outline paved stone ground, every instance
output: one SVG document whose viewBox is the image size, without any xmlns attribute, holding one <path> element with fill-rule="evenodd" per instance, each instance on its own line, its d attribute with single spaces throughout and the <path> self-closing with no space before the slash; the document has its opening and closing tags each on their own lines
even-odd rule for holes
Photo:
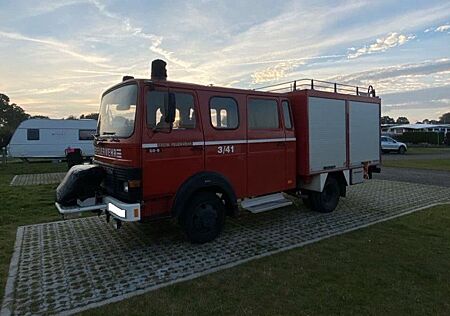
<svg viewBox="0 0 450 316">
<path fill-rule="evenodd" d="M 432 170 L 417 169 L 407 168 L 397 168 L 387 167 L 381 166 L 381 174 L 373 174 L 374 179 L 409 182 L 425 184 L 433 185 L 450 187 L 450 172 L 446 171 Z"/>
<path fill-rule="evenodd" d="M 59 184 L 63 179 L 66 173 L 62 172 L 60 173 L 49 173 L 35 174 L 31 174 L 15 175 L 10 184 L 12 186 L 36 185 L 47 184 Z"/>
<path fill-rule="evenodd" d="M 119 231 L 104 223 L 104 218 L 91 217 L 73 220 L 20 227 L 17 234 L 16 247 L 11 263 L 1 316 L 11 314 L 18 315 L 72 313 L 120 300 L 180 281 L 186 280 L 242 263 L 257 258 L 300 246 L 411 212 L 434 203 L 450 201 L 450 188 L 399 182 L 373 180 L 348 189 L 348 198 L 342 199 L 337 210 L 329 214 L 322 214 L 309 211 L 303 205 L 257 214 L 242 213 L 238 218 L 228 220 L 225 230 L 216 241 L 202 245 L 192 245 L 184 240 L 177 226 L 171 221 L 146 224 L 127 224 Z"/>
</svg>

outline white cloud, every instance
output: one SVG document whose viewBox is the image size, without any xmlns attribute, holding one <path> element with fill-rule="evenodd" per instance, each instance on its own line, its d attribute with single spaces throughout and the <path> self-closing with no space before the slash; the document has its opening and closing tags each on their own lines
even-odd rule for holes
<svg viewBox="0 0 450 316">
<path fill-rule="evenodd" d="M 131 23 L 129 18 L 124 17 L 108 10 L 104 4 L 97 0 L 91 0 L 91 2 L 98 10 L 102 14 L 107 17 L 121 22 L 123 29 L 127 32 L 132 36 L 138 37 L 143 39 L 150 40 L 151 44 L 149 50 L 161 56 L 166 59 L 166 60 L 184 68 L 189 68 L 191 65 L 191 63 L 185 62 L 174 56 L 176 53 L 163 49 L 161 46 L 164 37 L 144 32 L 141 27 L 136 27 Z"/>
<path fill-rule="evenodd" d="M 442 25 L 436 28 L 435 31 L 436 32 L 445 32 L 450 30 L 450 24 L 446 24 L 448 25 Z"/>
<path fill-rule="evenodd" d="M 251 75 L 252 79 L 252 83 L 255 84 L 272 81 L 280 79 L 286 77 L 287 73 L 293 69 L 301 64 L 304 64 L 304 62 L 288 61 L 284 61 L 286 62 L 281 62 L 256 72 Z"/>
<path fill-rule="evenodd" d="M 79 60 L 101 67 L 106 68 L 111 67 L 105 63 L 109 61 L 108 58 L 85 54 L 86 53 L 80 53 L 75 50 L 67 44 L 51 39 L 45 39 L 35 38 L 23 35 L 18 33 L 6 32 L 0 31 L 0 36 L 8 39 L 15 40 L 26 41 L 41 44 L 51 48 L 57 51 L 71 56 Z"/>
<path fill-rule="evenodd" d="M 332 77 L 330 80 L 335 80 L 343 83 L 358 84 L 363 81 L 376 81 L 403 76 L 419 76 L 432 75 L 436 76 L 449 74 L 450 68 L 450 59 L 446 58 L 441 59 L 431 60 L 416 63 L 403 64 L 386 67 L 381 67 L 369 69 L 361 72 L 356 72 L 349 74 Z"/>
<path fill-rule="evenodd" d="M 384 37 L 376 39 L 376 42 L 368 46 L 365 46 L 356 50 L 352 49 L 348 49 L 353 52 L 348 54 L 348 58 L 351 59 L 359 57 L 363 55 L 370 54 L 378 52 L 383 52 L 391 48 L 395 47 L 400 46 L 411 40 L 416 37 L 413 35 L 406 35 L 393 32 Z"/>
<path fill-rule="evenodd" d="M 26 4 L 25 7 L 21 8 L 21 12 L 17 16 L 22 16 L 26 18 L 39 16 L 40 15 L 51 13 L 55 11 L 63 8 L 77 5 L 90 2 L 88 0 L 49 0 L 45 1 L 31 1 L 23 2 Z M 19 4 L 20 4 L 20 1 L 15 1 Z"/>
</svg>

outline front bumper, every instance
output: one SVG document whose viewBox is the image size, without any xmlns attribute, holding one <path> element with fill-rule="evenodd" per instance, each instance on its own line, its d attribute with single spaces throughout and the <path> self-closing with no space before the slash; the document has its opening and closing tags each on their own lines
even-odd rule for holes
<svg viewBox="0 0 450 316">
<path fill-rule="evenodd" d="M 141 207 L 140 203 L 126 203 L 116 199 L 110 196 L 103 197 L 103 203 L 106 204 L 106 211 L 112 216 L 120 220 L 130 222 L 135 221 L 139 221 L 141 218 Z"/>
<path fill-rule="evenodd" d="M 77 201 L 77 205 L 68 207 L 60 205 L 59 203 L 55 202 L 55 205 L 58 211 L 61 215 L 76 214 L 89 211 L 94 212 L 103 212 L 106 214 L 111 216 L 116 219 L 121 221 L 130 222 L 139 221 L 141 218 L 141 207 L 140 203 L 126 203 L 119 200 L 113 197 L 109 196 L 104 196 L 100 198 L 90 198 L 84 201 Z"/>
</svg>

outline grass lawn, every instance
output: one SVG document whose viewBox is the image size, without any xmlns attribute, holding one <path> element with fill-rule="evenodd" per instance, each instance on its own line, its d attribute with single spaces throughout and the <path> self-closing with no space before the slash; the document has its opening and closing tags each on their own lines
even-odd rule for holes
<svg viewBox="0 0 450 316">
<path fill-rule="evenodd" d="M 32 173 L 58 172 L 67 171 L 67 165 L 62 163 L 28 163 L 17 162 L 4 165 L 0 163 L 0 281 L 1 279 L 0 297 L 3 298 L 4 288 L 9 267 L 9 263 L 15 239 L 16 231 L 18 226 L 51 221 L 61 219 L 54 207 L 54 194 L 57 184 L 51 185 L 27 186 L 14 187 L 8 186 L 14 175 Z"/>
<path fill-rule="evenodd" d="M 440 206 L 420 212 L 293 250 L 251 262 L 197 279 L 168 287 L 117 303 L 86 311 L 87 315 L 159 314 L 208 315 L 214 314 L 279 315 L 322 315 L 333 314 L 446 315 L 450 314 L 450 206 Z M 50 221 L 59 219 L 53 205 L 54 185 L 22 187 L 8 187 L 13 175 L 23 173 L 65 171 L 65 164 L 9 164 L 6 169 L 0 165 L 0 201 L 2 208 L 0 214 L 0 293 L 2 297 L 17 226 L 27 224 Z"/>
<path fill-rule="evenodd" d="M 383 160 L 382 165 L 387 167 L 410 168 L 425 169 L 450 171 L 450 159 L 407 159 L 403 160 Z"/>
</svg>

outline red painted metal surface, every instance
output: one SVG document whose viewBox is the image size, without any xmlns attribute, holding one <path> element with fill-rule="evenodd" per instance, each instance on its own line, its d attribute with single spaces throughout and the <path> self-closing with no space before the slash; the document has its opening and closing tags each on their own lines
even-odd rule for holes
<svg viewBox="0 0 450 316">
<path fill-rule="evenodd" d="M 368 97 L 310 90 L 301 90 L 285 93 L 276 93 L 206 86 L 166 81 L 134 80 L 139 89 L 134 133 L 130 137 L 117 140 L 109 139 L 95 142 L 96 151 L 95 160 L 117 166 L 142 168 L 142 218 L 148 218 L 169 215 L 175 195 L 182 184 L 194 174 L 204 171 L 212 171 L 223 175 L 230 183 L 238 198 L 261 195 L 295 188 L 299 179 L 307 183 L 311 175 L 309 171 L 309 143 L 308 100 L 310 96 L 347 100 L 367 102 L 380 105 L 380 98 Z M 146 105 L 149 89 L 188 93 L 194 97 L 194 112 L 196 116 L 196 125 L 195 129 L 173 130 L 169 133 L 156 132 L 147 126 L 147 112 Z M 278 106 L 280 128 L 271 130 L 250 130 L 247 125 L 247 103 L 250 98 L 262 98 L 275 100 Z M 237 129 L 219 130 L 211 126 L 209 104 L 211 97 L 231 97 L 238 103 L 239 125 Z M 293 126 L 290 130 L 285 128 L 281 104 L 282 100 L 289 100 Z M 224 154 L 219 147 L 228 145 L 234 146 Z M 120 84 L 108 90 L 117 88 Z"/>
</svg>

